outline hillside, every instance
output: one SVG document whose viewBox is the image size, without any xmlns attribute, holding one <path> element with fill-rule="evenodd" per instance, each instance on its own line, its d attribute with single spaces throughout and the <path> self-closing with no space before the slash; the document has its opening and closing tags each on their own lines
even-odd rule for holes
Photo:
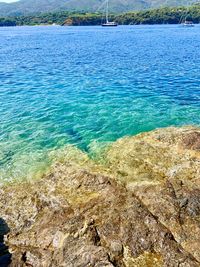
<svg viewBox="0 0 200 267">
<path fill-rule="evenodd" d="M 86 11 L 95 12 L 99 10 L 104 0 L 19 0 L 21 1 L 12 4 L 0 3 L 0 16 L 15 16 L 31 14 L 37 13 L 57 11 L 61 10 L 76 11 Z M 154 8 L 164 6 L 173 6 L 189 4 L 187 0 L 110 0 L 110 10 L 117 13 L 120 12 L 124 12 L 132 10 L 140 10 L 150 8 Z M 194 0 L 189 2 L 198 2 Z"/>
<path fill-rule="evenodd" d="M 133 25 L 150 24 L 148 25 L 157 24 L 178 24 L 185 21 L 185 19 L 193 21 L 196 24 L 200 23 L 200 4 L 196 4 L 189 7 L 165 7 L 154 9 L 149 9 L 137 11 L 126 12 L 114 14 L 110 14 L 110 19 L 117 22 L 120 25 Z M 101 25 L 103 21 L 102 14 L 98 13 L 79 12 L 61 11 L 59 12 L 49 12 L 37 14 L 22 16 L 4 17 L 0 17 L 0 27 L 7 26 L 21 26 L 28 25 L 32 26 L 37 25 L 50 25 L 54 24 L 66 26 L 82 26 Z"/>
</svg>

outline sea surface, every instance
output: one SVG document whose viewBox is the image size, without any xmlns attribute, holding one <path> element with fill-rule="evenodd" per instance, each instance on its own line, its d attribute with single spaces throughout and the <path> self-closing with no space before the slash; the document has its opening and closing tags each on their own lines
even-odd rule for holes
<svg viewBox="0 0 200 267">
<path fill-rule="evenodd" d="M 90 154 L 100 146 L 112 142 L 121 137 L 172 125 L 200 125 L 200 25 L 193 28 L 185 28 L 179 25 L 161 25 L 159 26 L 120 26 L 116 28 L 88 27 L 22 27 L 0 28 L 0 182 L 7 181 L 17 178 L 28 178 L 36 176 L 47 168 L 51 163 L 53 150 L 57 153 L 70 143 Z"/>
</svg>

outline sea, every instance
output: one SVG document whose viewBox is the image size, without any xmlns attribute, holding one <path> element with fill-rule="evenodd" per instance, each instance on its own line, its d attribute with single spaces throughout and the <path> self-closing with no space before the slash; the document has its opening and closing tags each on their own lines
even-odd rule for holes
<svg viewBox="0 0 200 267">
<path fill-rule="evenodd" d="M 0 27 L 0 183 L 21 179 L 31 179 L 40 175 L 52 165 L 53 155 L 72 146 L 80 149 L 89 155 L 93 155 L 99 148 L 110 144 L 120 138 L 134 135 L 161 127 L 191 125 L 200 126 L 200 25 L 190 28 L 179 25 L 135 25 L 131 26 L 120 26 L 112 28 L 104 28 L 100 26 L 82 27 L 41 26 L 31 27 Z"/>
</svg>

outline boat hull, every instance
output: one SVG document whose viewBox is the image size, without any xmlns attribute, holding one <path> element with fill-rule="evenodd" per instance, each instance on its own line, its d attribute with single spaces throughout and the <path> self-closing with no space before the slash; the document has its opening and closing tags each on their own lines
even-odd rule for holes
<svg viewBox="0 0 200 267">
<path fill-rule="evenodd" d="M 102 24 L 102 27 L 117 27 L 119 25 L 117 24 Z"/>
<path fill-rule="evenodd" d="M 194 24 L 190 25 L 186 24 L 183 24 L 184 27 L 194 27 Z"/>
<path fill-rule="evenodd" d="M 194 25 L 193 21 L 188 21 L 186 20 L 183 24 L 184 27 L 194 27 Z"/>
</svg>

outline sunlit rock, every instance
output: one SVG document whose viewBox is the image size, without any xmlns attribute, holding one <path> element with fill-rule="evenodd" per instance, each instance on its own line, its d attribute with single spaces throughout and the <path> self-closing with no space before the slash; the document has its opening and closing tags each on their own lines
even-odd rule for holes
<svg viewBox="0 0 200 267">
<path fill-rule="evenodd" d="M 71 267 L 94 266 L 153 267 L 172 266 L 187 267 L 200 266 L 200 154 L 199 143 L 200 129 L 191 127 L 161 129 L 131 137 L 122 138 L 108 147 L 98 156 L 99 162 L 91 159 L 86 155 L 76 149 L 68 153 L 63 151 L 61 156 L 57 156 L 57 163 L 52 166 L 48 174 L 39 180 L 2 186 L 0 190 L 0 206 L 1 216 L 10 228 L 10 232 L 6 237 L 6 242 L 12 255 L 12 266 L 56 267 L 61 266 Z"/>
</svg>

